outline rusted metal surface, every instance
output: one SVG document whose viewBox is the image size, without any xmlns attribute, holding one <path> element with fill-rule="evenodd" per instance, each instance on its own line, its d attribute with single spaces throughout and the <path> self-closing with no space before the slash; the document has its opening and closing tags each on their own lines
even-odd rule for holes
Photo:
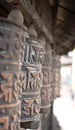
<svg viewBox="0 0 75 130">
<path fill-rule="evenodd" d="M 20 90 L 21 84 L 20 79 L 21 61 L 22 63 L 23 53 L 24 47 L 22 39 L 22 35 L 25 30 L 20 26 L 8 20 L 0 18 L 0 130 L 19 130 L 20 128 L 19 122 L 20 118 L 19 108 L 20 106 Z"/>
<path fill-rule="evenodd" d="M 22 88 L 22 102 L 21 106 L 22 104 L 21 113 L 21 127 L 24 128 L 36 129 L 39 128 L 40 122 L 40 116 L 39 116 L 41 101 L 40 94 L 40 90 L 42 86 L 43 76 L 42 72 L 41 71 L 42 66 L 41 65 L 43 61 L 43 55 L 44 47 L 42 43 L 41 42 L 34 39 L 27 38 L 26 40 L 26 44 L 24 57 L 24 61 L 22 67 L 22 74 L 21 78 Z"/>
<path fill-rule="evenodd" d="M 43 85 L 41 89 L 41 113 L 48 113 L 50 111 L 50 107 L 51 103 L 50 105 L 51 101 L 52 92 L 51 83 L 51 52 L 50 45 L 46 45 L 45 51 L 44 54 L 44 60 L 42 69 L 43 75 Z"/>
</svg>

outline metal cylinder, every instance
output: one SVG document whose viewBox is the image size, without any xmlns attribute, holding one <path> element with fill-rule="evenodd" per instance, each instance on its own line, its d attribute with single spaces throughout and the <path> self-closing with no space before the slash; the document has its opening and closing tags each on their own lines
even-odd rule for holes
<svg viewBox="0 0 75 130">
<path fill-rule="evenodd" d="M 41 100 L 40 95 L 40 90 L 42 86 L 43 76 L 42 71 L 41 73 L 43 59 L 43 55 L 44 47 L 43 43 L 39 41 L 34 38 L 35 39 L 31 38 L 27 38 L 26 40 L 26 44 L 24 57 L 24 61 L 22 67 L 22 74 L 21 78 L 22 88 L 22 101 L 21 105 L 22 103 L 21 114 L 21 127 L 24 128 L 35 129 L 39 128 L 40 122 L 40 116 L 39 116 Z"/>
<path fill-rule="evenodd" d="M 21 85 L 20 80 L 21 63 L 23 59 L 24 44 L 23 43 L 22 36 L 25 31 L 25 29 L 21 26 L 15 23 L 10 20 L 5 19 L 1 18 L 3 19 L 0 18 L 0 130 L 19 130 L 20 128 L 19 122 L 20 118 L 19 108 L 20 106 L 20 89 Z"/>
<path fill-rule="evenodd" d="M 54 58 L 54 80 L 55 78 L 54 82 L 55 80 L 54 84 L 55 82 L 54 89 L 54 99 L 58 97 L 60 94 L 60 59 L 58 55 L 57 54 Z"/>
<path fill-rule="evenodd" d="M 57 54 L 56 56 L 53 52 L 52 59 L 52 76 L 53 74 L 52 78 L 53 76 L 52 82 L 53 93 L 52 91 L 53 94 L 53 100 L 59 96 L 60 94 L 60 58 Z"/>
<path fill-rule="evenodd" d="M 39 112 L 43 113 L 47 113 L 50 111 L 50 107 L 51 103 L 50 105 L 51 101 L 51 95 L 52 97 L 51 93 L 52 95 L 51 81 L 51 49 L 49 44 L 46 44 L 45 47 L 44 58 L 43 67 L 42 65 L 43 79 L 43 85 L 41 89 L 41 111 Z"/>
</svg>

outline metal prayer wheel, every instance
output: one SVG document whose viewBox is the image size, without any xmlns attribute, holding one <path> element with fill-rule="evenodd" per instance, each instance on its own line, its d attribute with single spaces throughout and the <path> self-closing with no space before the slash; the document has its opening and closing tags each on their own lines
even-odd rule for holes
<svg viewBox="0 0 75 130">
<path fill-rule="evenodd" d="M 22 40 L 22 36 L 25 31 L 24 27 L 21 26 L 14 22 L 12 22 L 12 19 L 10 20 L 4 18 L 0 18 L 0 130 L 19 130 L 20 128 L 20 122 L 19 124 L 20 116 L 19 110 L 20 108 L 20 86 L 21 88 L 20 76 L 21 66 L 23 58 L 24 45 Z"/>
<path fill-rule="evenodd" d="M 22 105 L 21 110 L 21 127 L 24 128 L 35 129 L 39 128 L 40 124 L 40 115 L 39 117 L 40 107 L 41 103 L 40 90 L 42 86 L 43 77 L 42 70 L 41 71 L 42 67 L 43 58 L 44 47 L 43 43 L 39 41 L 34 38 L 35 39 L 31 38 L 26 38 L 26 44 L 24 57 L 24 61 L 22 67 L 22 74 L 21 78 L 22 88 L 22 100 L 21 107 Z"/>
<path fill-rule="evenodd" d="M 49 44 L 46 44 L 45 47 L 44 58 L 43 67 L 42 65 L 43 79 L 43 85 L 41 89 L 41 108 L 40 112 L 43 113 L 49 113 L 50 109 L 52 94 L 51 79 L 51 61 L 52 63 L 51 58 L 51 49 Z"/>
<path fill-rule="evenodd" d="M 54 68 L 54 74 L 55 80 L 54 93 L 54 98 L 58 97 L 60 94 L 60 59 L 58 55 L 57 54 L 54 58 L 55 65 Z"/>
<path fill-rule="evenodd" d="M 53 77 L 52 81 L 53 95 L 53 99 L 57 98 L 60 94 L 60 57 L 57 55 L 53 54 L 52 59 L 52 71 Z"/>
</svg>

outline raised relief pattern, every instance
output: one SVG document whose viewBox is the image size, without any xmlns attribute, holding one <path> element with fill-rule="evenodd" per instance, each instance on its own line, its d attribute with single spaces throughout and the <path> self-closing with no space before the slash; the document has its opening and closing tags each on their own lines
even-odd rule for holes
<svg viewBox="0 0 75 130">
<path fill-rule="evenodd" d="M 41 90 L 41 108 L 44 110 L 49 107 L 50 107 L 51 98 L 52 94 L 51 81 L 51 53 L 49 52 L 45 52 L 44 55 L 45 58 L 44 59 L 43 68 L 42 66 L 43 80 L 43 84 Z"/>
<path fill-rule="evenodd" d="M 1 100 L 0 105 L 3 100 L 6 104 L 8 103 L 12 103 L 12 99 L 13 100 L 16 102 L 17 101 L 19 97 L 19 93 L 20 81 L 20 74 L 18 73 L 13 74 L 9 73 L 0 73 L 0 102 Z"/>
<path fill-rule="evenodd" d="M 22 120 L 27 118 L 34 117 L 35 119 L 35 115 L 36 117 L 38 113 L 39 115 L 40 107 L 40 98 L 36 98 L 34 99 L 23 99 L 22 104 Z"/>
<path fill-rule="evenodd" d="M 23 73 L 22 73 L 21 77 L 21 81 L 22 89 L 25 90 L 33 90 L 33 92 L 35 88 L 36 90 L 41 88 L 42 87 L 42 83 L 43 75 L 41 72 L 37 71 L 27 71 Z"/>
<path fill-rule="evenodd" d="M 41 65 L 43 61 L 44 57 L 43 52 L 44 51 L 42 46 L 38 46 L 33 44 L 26 44 L 25 55 L 25 57 L 24 62 L 32 64 L 39 65 L 40 64 Z"/>
<path fill-rule="evenodd" d="M 10 30 L 4 29 L 0 29 L 0 63 L 3 62 L 1 63 L 8 62 L 8 65 L 11 61 L 13 65 L 13 61 L 14 62 L 17 64 L 21 62 L 21 57 L 24 55 L 22 54 L 25 46 L 23 45 L 22 40 L 20 37 L 20 34 L 19 33 L 14 31 L 14 33 L 12 29 L 12 31 Z"/>
</svg>

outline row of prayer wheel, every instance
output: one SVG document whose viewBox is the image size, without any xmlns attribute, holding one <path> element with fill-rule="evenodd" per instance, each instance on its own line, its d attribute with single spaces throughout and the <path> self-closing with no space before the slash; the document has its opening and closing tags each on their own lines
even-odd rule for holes
<svg viewBox="0 0 75 130">
<path fill-rule="evenodd" d="M 17 21 L 14 20 L 13 13 L 13 9 L 6 20 L 6 18 L 0 18 L 0 130 L 21 130 L 21 128 L 27 129 L 27 128 L 31 129 L 35 129 L 39 128 L 40 124 L 40 113 L 47 113 L 50 109 L 51 102 L 52 98 L 52 92 L 53 88 L 52 83 L 52 59 L 53 61 L 50 45 L 46 45 L 43 41 L 41 41 L 36 38 L 32 37 L 28 34 L 27 29 L 23 24 L 23 19 L 20 20 L 22 14 L 19 10 L 18 14 L 19 16 Z M 55 88 L 58 86 L 57 81 L 58 83 L 57 77 L 58 79 L 59 75 L 57 75 L 59 70 L 58 63 L 59 59 L 54 62 L 57 63 L 55 68 L 56 68 L 55 72 L 56 76 L 55 81 Z M 15 11 L 17 10 L 16 8 Z"/>
</svg>

